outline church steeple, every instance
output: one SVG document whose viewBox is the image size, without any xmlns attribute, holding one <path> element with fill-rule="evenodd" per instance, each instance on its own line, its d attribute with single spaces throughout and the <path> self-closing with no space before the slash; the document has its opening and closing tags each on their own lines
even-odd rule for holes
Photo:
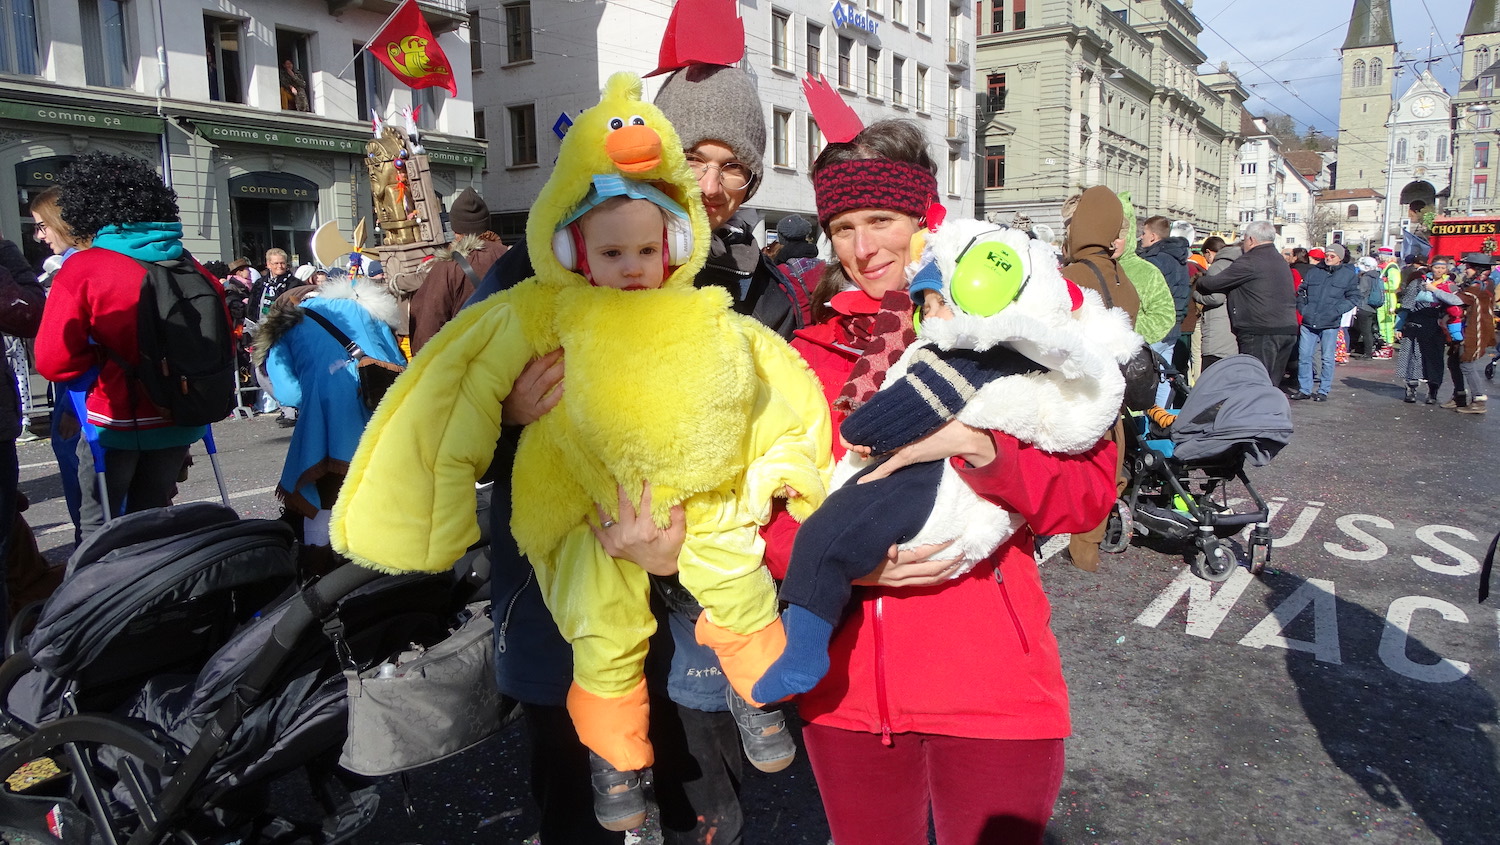
<svg viewBox="0 0 1500 845">
<path fill-rule="evenodd" d="M 1471 6 L 1463 35 L 1469 36 L 1500 32 L 1500 3 L 1495 0 L 1472 0 Z"/>
<path fill-rule="evenodd" d="M 1342 49 L 1360 48 L 1395 45 L 1390 4 L 1390 0 L 1355 0 L 1351 15 L 1348 33 Z M 1487 5 L 1492 11 L 1495 6 L 1495 0 L 1475 0 L 1474 9 Z M 1471 22 L 1475 14 L 1471 10 Z"/>
</svg>

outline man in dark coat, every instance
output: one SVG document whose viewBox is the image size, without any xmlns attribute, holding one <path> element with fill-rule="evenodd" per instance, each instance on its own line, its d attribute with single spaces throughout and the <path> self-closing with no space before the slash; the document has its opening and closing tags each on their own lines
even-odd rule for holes
<svg viewBox="0 0 1500 845">
<path fill-rule="evenodd" d="M 1310 265 L 1303 271 L 1303 281 L 1296 294 L 1297 307 L 1302 319 L 1298 352 L 1298 368 L 1299 390 L 1290 397 L 1295 400 L 1308 399 L 1320 402 L 1327 400 L 1332 386 L 1337 339 L 1344 314 L 1359 306 L 1358 270 L 1352 265 L 1344 263 L 1348 251 L 1340 244 L 1332 244 L 1325 252 L 1324 260 L 1318 264 Z M 1320 344 L 1322 349 L 1315 387 L 1314 376 L 1314 354 Z"/>
<path fill-rule="evenodd" d="M 0 377 L 6 381 L 0 388 L 0 631 L 8 624 L 7 559 L 18 498 L 19 473 L 16 440 L 22 431 L 21 405 L 17 377 L 7 356 L 0 356 Z M 20 248 L 13 242 L 0 238 L 0 332 L 23 338 L 35 337 L 41 320 L 46 295 Z"/>
<path fill-rule="evenodd" d="M 438 250 L 433 261 L 424 266 L 425 276 L 410 296 L 409 307 L 410 354 L 414 355 L 460 310 L 493 264 L 505 253 L 507 248 L 490 228 L 490 212 L 485 203 L 472 188 L 467 188 L 456 196 L 449 210 L 449 220 L 456 238 L 447 248 Z"/>
<path fill-rule="evenodd" d="M 1181 335 L 1181 326 L 1186 316 L 1191 297 L 1192 286 L 1187 264 L 1192 249 L 1186 238 L 1170 236 L 1171 222 L 1165 217 L 1158 215 L 1146 219 L 1141 231 L 1141 246 L 1136 253 L 1157 268 L 1162 274 L 1172 295 L 1176 321 L 1170 331 L 1161 341 L 1151 344 L 1152 349 L 1170 363 L 1175 359 L 1175 348 Z M 1170 394 L 1170 384 L 1163 382 L 1157 393 L 1157 404 L 1165 406 Z"/>
<path fill-rule="evenodd" d="M 1270 221 L 1254 221 L 1245 226 L 1242 242 L 1243 254 L 1221 273 L 1201 277 L 1197 287 L 1205 293 L 1226 293 L 1230 321 L 1240 352 L 1254 356 L 1265 366 L 1273 384 L 1279 381 L 1297 345 L 1298 329 L 1292 272 L 1274 244 L 1275 227 Z"/>
</svg>

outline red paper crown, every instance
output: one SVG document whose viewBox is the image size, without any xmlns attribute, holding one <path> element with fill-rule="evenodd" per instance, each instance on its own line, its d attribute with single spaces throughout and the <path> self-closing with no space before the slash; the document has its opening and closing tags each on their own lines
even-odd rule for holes
<svg viewBox="0 0 1500 845">
<path fill-rule="evenodd" d="M 735 0 L 679 0 L 672 9 L 659 53 L 658 67 L 645 76 L 653 76 L 696 64 L 733 66 L 741 60 L 745 51 L 744 27 Z"/>
</svg>

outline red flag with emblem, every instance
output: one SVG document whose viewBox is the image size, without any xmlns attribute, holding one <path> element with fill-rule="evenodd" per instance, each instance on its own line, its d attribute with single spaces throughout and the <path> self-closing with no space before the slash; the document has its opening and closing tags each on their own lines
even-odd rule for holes
<svg viewBox="0 0 1500 845">
<path fill-rule="evenodd" d="M 413 89 L 436 87 L 446 88 L 451 96 L 457 96 L 457 84 L 449 61 L 432 32 L 415 0 L 405 0 L 367 46 L 377 59 L 400 80 Z"/>
</svg>

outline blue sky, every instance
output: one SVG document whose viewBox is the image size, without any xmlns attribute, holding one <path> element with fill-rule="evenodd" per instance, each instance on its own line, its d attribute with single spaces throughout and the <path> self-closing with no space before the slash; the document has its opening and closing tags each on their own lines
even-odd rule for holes
<svg viewBox="0 0 1500 845">
<path fill-rule="evenodd" d="M 1198 44 L 1208 57 L 1206 68 L 1215 68 L 1223 60 L 1238 74 L 1253 96 L 1247 107 L 1256 115 L 1273 110 L 1291 114 L 1302 132 L 1310 125 L 1331 136 L 1337 125 L 1339 102 L 1339 49 L 1345 39 L 1353 0 L 1195 0 L 1193 10 L 1205 27 Z M 1467 17 L 1470 0 L 1391 0 L 1392 15 L 1401 57 L 1419 63 L 1430 58 L 1440 60 L 1430 66 L 1435 76 L 1453 93 L 1457 86 L 1458 38 Z M 1396 83 L 1398 95 L 1409 86 L 1414 74 L 1408 69 Z"/>
</svg>

